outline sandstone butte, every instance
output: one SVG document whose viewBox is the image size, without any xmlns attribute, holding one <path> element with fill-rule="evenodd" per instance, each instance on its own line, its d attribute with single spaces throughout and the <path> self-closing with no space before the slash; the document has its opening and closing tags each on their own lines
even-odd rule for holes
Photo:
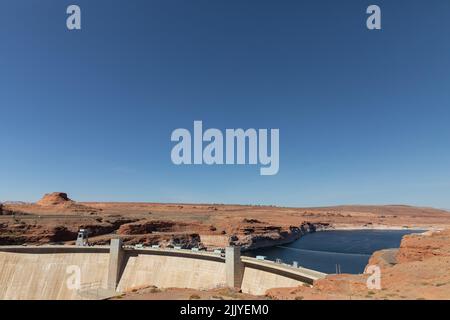
<svg viewBox="0 0 450 320">
<path fill-rule="evenodd" d="M 330 229 L 383 229 L 416 228 L 431 230 L 425 234 L 404 236 L 399 250 L 383 250 L 374 253 L 368 264 L 379 264 L 382 269 L 382 290 L 368 290 L 365 284 L 367 275 L 330 275 L 316 283 L 313 288 L 305 287 L 272 289 L 267 292 L 267 297 L 286 299 L 450 299 L 450 213 L 444 210 L 397 205 L 375 206 L 344 206 L 313 208 L 294 208 L 267 206 L 207 204 L 80 202 L 73 201 L 64 192 L 55 192 L 46 195 L 36 203 L 7 202 L 0 206 L 0 245 L 32 244 L 37 245 L 49 243 L 73 244 L 79 228 L 89 229 L 91 244 L 107 244 L 112 237 L 119 235 L 126 244 L 158 244 L 162 246 L 205 247 L 209 249 L 231 245 L 240 245 L 245 249 L 268 246 L 294 241 L 306 233 Z"/>
</svg>

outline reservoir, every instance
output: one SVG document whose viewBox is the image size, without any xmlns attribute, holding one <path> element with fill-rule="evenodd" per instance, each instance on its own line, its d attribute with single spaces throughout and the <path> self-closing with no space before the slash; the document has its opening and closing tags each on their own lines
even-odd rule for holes
<svg viewBox="0 0 450 320">
<path fill-rule="evenodd" d="M 281 259 L 282 262 L 291 264 L 296 260 L 299 266 L 327 273 L 336 273 L 337 265 L 342 273 L 363 273 L 365 268 L 372 253 L 378 250 L 399 247 L 402 237 L 407 234 L 423 232 L 422 230 L 346 230 L 344 231 L 325 231 L 308 234 L 292 243 L 268 248 L 257 249 L 246 252 L 245 255 L 252 256 L 260 255 L 265 256 L 269 260 Z"/>
</svg>

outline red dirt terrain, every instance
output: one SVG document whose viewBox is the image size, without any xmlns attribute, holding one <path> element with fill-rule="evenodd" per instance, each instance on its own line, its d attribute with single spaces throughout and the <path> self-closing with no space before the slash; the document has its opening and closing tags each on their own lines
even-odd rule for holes
<svg viewBox="0 0 450 320">
<path fill-rule="evenodd" d="M 245 249 L 268 246 L 290 242 L 297 239 L 306 233 L 327 229 L 366 228 L 435 228 L 442 229 L 450 226 L 450 213 L 443 210 L 394 205 L 386 206 L 349 206 L 314 208 L 290 208 L 267 206 L 224 205 L 214 204 L 175 204 L 141 203 L 76 202 L 63 192 L 55 192 L 46 195 L 36 203 L 4 203 L 0 212 L 0 245 L 17 244 L 73 243 L 80 228 L 88 229 L 91 244 L 107 244 L 112 236 L 119 236 L 128 244 L 142 243 L 147 245 L 156 244 L 163 246 L 180 245 L 185 248 L 196 247 L 224 247 L 229 244 L 240 245 Z"/>
<path fill-rule="evenodd" d="M 156 287 L 147 287 L 149 288 L 135 289 L 132 291 L 110 299 L 111 300 L 119 300 L 117 299 L 126 300 L 261 300 L 268 299 L 268 297 L 245 294 L 236 290 L 227 288 L 220 288 L 208 290 L 200 290 L 181 288 L 174 288 L 160 289 Z"/>
</svg>

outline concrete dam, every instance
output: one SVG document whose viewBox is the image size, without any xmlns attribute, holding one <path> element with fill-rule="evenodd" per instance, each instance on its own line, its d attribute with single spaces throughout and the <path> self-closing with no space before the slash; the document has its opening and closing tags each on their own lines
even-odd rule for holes
<svg viewBox="0 0 450 320">
<path fill-rule="evenodd" d="M 110 246 L 79 247 L 75 246 L 0 246 L 0 299 L 62 299 L 66 300 L 83 299 L 103 299 L 136 289 L 152 286 L 160 288 L 189 288 L 203 290 L 225 287 L 239 288 L 245 293 L 260 295 L 270 288 L 283 287 L 294 287 L 305 283 L 312 284 L 314 280 L 323 278 L 326 274 L 303 268 L 299 268 L 264 260 L 241 256 L 239 247 L 226 247 L 225 255 L 208 252 L 173 249 L 145 248 L 133 248 L 123 247 L 120 239 L 113 239 Z"/>
</svg>

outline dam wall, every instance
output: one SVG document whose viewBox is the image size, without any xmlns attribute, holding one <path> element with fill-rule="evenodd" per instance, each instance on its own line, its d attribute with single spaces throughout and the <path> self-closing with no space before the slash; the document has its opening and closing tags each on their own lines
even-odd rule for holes
<svg viewBox="0 0 450 320">
<path fill-rule="evenodd" d="M 109 253 L 103 253 L 27 253 L 0 252 L 0 299 L 52 299 L 65 300 L 82 299 L 80 289 L 83 288 L 101 288 L 106 287 L 107 281 L 107 275 L 106 271 L 108 267 Z M 70 289 L 73 278 L 78 272 L 80 275 L 80 286 L 79 290 L 72 290 Z"/>
<path fill-rule="evenodd" d="M 129 257 L 123 273 L 118 285 L 117 290 L 121 292 L 126 292 L 133 289 L 151 285 L 160 288 L 179 287 L 177 288 L 210 289 L 217 287 L 224 287 L 226 282 L 225 273 L 225 263 L 221 262 L 204 260 L 173 256 L 153 255 L 148 255 L 140 254 L 138 255 Z"/>
<path fill-rule="evenodd" d="M 244 273 L 241 288 L 243 292 L 255 295 L 263 295 L 268 289 L 286 287 L 294 287 L 302 285 L 313 285 L 314 281 L 324 277 L 326 275 L 320 272 L 304 268 L 296 268 L 286 265 L 264 260 L 263 261 L 247 257 L 242 257 L 241 259 L 244 265 Z"/>
<path fill-rule="evenodd" d="M 283 265 L 247 257 L 241 257 L 237 250 L 226 250 L 235 252 L 232 258 L 218 254 L 186 250 L 141 248 L 137 249 L 120 247 L 121 252 L 117 255 L 117 246 L 105 247 L 48 246 L 34 247 L 22 247 L 18 246 L 0 247 L 0 299 L 61 299 L 65 300 L 82 299 L 102 299 L 133 290 L 151 286 L 162 288 L 176 287 L 204 290 L 230 286 L 241 288 L 243 292 L 258 295 L 264 294 L 267 289 L 278 287 L 292 287 L 305 283 L 312 284 L 314 280 L 326 275 L 312 270 Z"/>
<path fill-rule="evenodd" d="M 245 268 L 243 280 L 241 290 L 242 288 L 242 292 L 251 294 L 256 295 L 263 295 L 267 290 L 272 288 L 287 287 L 295 287 L 303 284 L 302 282 L 297 280 L 281 276 L 280 275 L 264 271 L 247 267 Z"/>
</svg>

